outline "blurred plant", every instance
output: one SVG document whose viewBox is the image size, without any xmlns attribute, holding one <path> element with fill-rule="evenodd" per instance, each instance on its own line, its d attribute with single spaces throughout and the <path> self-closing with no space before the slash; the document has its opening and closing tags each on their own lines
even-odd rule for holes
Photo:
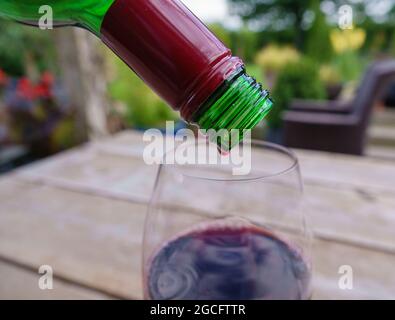
<svg viewBox="0 0 395 320">
<path fill-rule="evenodd" d="M 52 146 L 57 150 L 65 150 L 75 146 L 76 142 L 75 135 L 75 122 L 73 118 L 69 116 L 58 122 L 53 131 L 51 139 Z"/>
<path fill-rule="evenodd" d="M 11 142 L 28 145 L 34 154 L 39 156 L 48 155 L 68 147 L 74 146 L 74 141 L 72 111 L 62 98 L 59 88 L 57 88 L 53 75 L 48 72 L 44 72 L 40 77 L 39 81 L 36 83 L 25 77 L 17 79 L 11 79 L 5 89 L 4 99 L 8 122 L 8 127 Z"/>
<path fill-rule="evenodd" d="M 258 33 L 249 29 L 247 26 L 243 26 L 243 27 L 237 30 L 229 30 L 225 28 L 222 24 L 219 23 L 209 24 L 209 29 L 229 48 L 231 49 L 234 54 L 240 57 L 247 63 L 249 63 L 253 61 L 256 54 L 258 43 Z"/>
<path fill-rule="evenodd" d="M 323 63 L 330 61 L 333 55 L 333 50 L 331 41 L 330 36 L 330 28 L 326 20 L 325 14 L 321 11 L 320 6 L 320 0 L 312 0 L 312 4 L 311 9 L 314 14 L 314 20 L 308 32 L 307 30 L 305 51 L 308 57 L 318 62 Z"/>
<path fill-rule="evenodd" d="M 380 30 L 373 36 L 372 37 L 370 45 L 370 49 L 369 47 L 371 53 L 378 53 L 383 51 L 385 45 L 389 39 L 387 39 L 386 32 L 382 30 Z"/>
<path fill-rule="evenodd" d="M 258 53 L 255 60 L 256 64 L 267 72 L 278 72 L 282 70 L 284 66 L 292 62 L 295 62 L 299 60 L 300 56 L 299 52 L 291 46 L 278 46 L 273 44 L 264 48 L 260 51 Z"/>
<path fill-rule="evenodd" d="M 2 100 L 2 96 L 5 88 L 9 80 L 9 79 L 5 72 L 1 69 L 0 70 L 0 105 L 1 107 Z"/>
<path fill-rule="evenodd" d="M 37 76 L 45 70 L 51 69 L 55 69 L 55 50 L 50 33 L 34 28 L 17 24 L 11 21 L 0 19 L 0 66 L 5 72 L 11 76 L 15 76 L 19 77 L 28 73 L 33 69 L 33 73 Z"/>
<path fill-rule="evenodd" d="M 366 33 L 363 29 L 357 28 L 352 28 L 354 29 L 340 30 L 335 29 L 331 31 L 330 36 L 331 41 L 335 52 L 339 54 L 352 51 L 358 51 L 363 45 L 366 39 Z"/>
<path fill-rule="evenodd" d="M 0 86 L 4 86 L 6 85 L 8 81 L 8 77 L 6 73 L 1 69 L 0 70 Z"/>
<path fill-rule="evenodd" d="M 327 95 L 327 99 L 331 100 L 335 100 L 338 99 L 340 94 L 341 94 L 344 87 L 343 80 L 342 82 L 342 77 L 337 67 L 332 64 L 325 64 L 327 65 L 322 65 L 319 70 L 319 75 L 320 79 L 325 86 Z"/>
<path fill-rule="evenodd" d="M 337 68 L 331 65 L 327 64 L 321 66 L 319 72 L 320 80 L 326 85 L 332 85 L 337 84 L 341 82 L 341 75 Z"/>
<path fill-rule="evenodd" d="M 338 55 L 334 58 L 333 65 L 340 71 L 342 80 L 345 82 L 355 81 L 359 81 L 360 77 L 361 77 L 366 65 L 366 61 L 360 56 L 356 52 L 348 51 Z"/>
<path fill-rule="evenodd" d="M 116 101 L 121 102 L 126 106 L 126 110 L 123 116 L 128 126 L 133 126 L 139 128 L 164 127 L 166 121 L 179 119 L 178 115 L 149 88 L 144 83 L 140 78 L 136 75 L 119 59 L 113 55 L 108 56 L 113 62 L 115 66 L 115 75 L 113 80 L 109 86 L 109 92 L 112 99 Z"/>
<path fill-rule="evenodd" d="M 275 84 L 278 73 L 289 63 L 298 61 L 300 59 L 300 55 L 297 50 L 290 46 L 280 46 L 271 44 L 259 51 L 256 57 L 255 62 L 262 70 L 266 74 L 267 84 L 268 88 L 272 88 Z"/>
<path fill-rule="evenodd" d="M 261 83 L 264 86 L 262 87 L 266 87 L 266 81 L 264 73 L 262 69 L 263 68 L 261 68 L 255 64 L 247 64 L 246 66 L 246 70 L 248 74 L 257 80 L 257 82 Z"/>
<path fill-rule="evenodd" d="M 394 30 L 390 37 L 389 46 L 388 50 L 390 55 L 393 57 L 395 57 L 395 30 Z"/>
<path fill-rule="evenodd" d="M 325 88 L 320 79 L 317 64 L 308 59 L 302 59 L 299 61 L 290 63 L 280 72 L 272 93 L 274 102 L 273 110 L 269 114 L 267 118 L 269 127 L 274 129 L 282 127 L 282 115 L 288 108 L 293 99 L 325 99 L 326 95 Z"/>
<path fill-rule="evenodd" d="M 230 7 L 231 13 L 239 16 L 247 23 L 254 24 L 261 29 L 273 31 L 277 31 L 289 28 L 293 28 L 295 32 L 294 40 L 294 44 L 297 48 L 302 49 L 304 33 L 303 26 L 304 13 L 310 8 L 310 1 L 280 0 L 273 1 L 251 0 L 228 0 Z"/>
<path fill-rule="evenodd" d="M 258 49 L 257 44 L 257 33 L 250 30 L 247 26 L 243 26 L 243 27 L 232 35 L 234 40 L 232 48 L 233 52 L 243 59 L 247 63 L 253 62 L 257 49 Z"/>
<path fill-rule="evenodd" d="M 229 32 L 224 26 L 219 23 L 213 23 L 215 24 L 211 24 L 208 26 L 211 31 L 229 48 L 232 46 L 232 40 Z"/>
<path fill-rule="evenodd" d="M 354 28 L 347 30 L 333 30 L 331 33 L 331 41 L 334 48 L 337 54 L 334 59 L 334 64 L 339 71 L 341 71 L 342 79 L 345 81 L 356 81 L 360 77 L 362 72 L 364 68 L 364 64 L 361 58 L 358 53 L 364 44 L 366 39 L 366 32 L 362 29 Z"/>
<path fill-rule="evenodd" d="M 298 1 L 292 0 L 228 0 L 231 13 L 240 16 L 242 20 L 250 25 L 253 25 L 255 30 L 263 30 L 280 34 L 284 31 L 292 31 L 294 44 L 300 51 L 305 48 L 305 44 L 306 29 L 311 8 L 317 0 L 303 0 Z M 319 2 L 328 8 L 325 13 L 333 22 L 333 16 L 338 8 L 348 2 L 352 3 L 355 20 L 364 25 L 368 22 L 376 27 L 376 30 L 387 26 L 393 29 L 393 21 L 395 21 L 395 2 L 386 0 L 355 0 L 351 1 L 339 0 L 320 0 Z M 386 2 L 385 8 L 378 6 Z M 372 10 L 380 7 L 382 10 Z M 377 33 L 373 30 L 373 34 Z"/>
</svg>

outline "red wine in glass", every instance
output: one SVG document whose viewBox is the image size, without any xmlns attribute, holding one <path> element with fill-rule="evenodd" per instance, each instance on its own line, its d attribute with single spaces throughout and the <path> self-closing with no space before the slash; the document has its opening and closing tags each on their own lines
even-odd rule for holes
<svg viewBox="0 0 395 320">
<path fill-rule="evenodd" d="M 309 287 L 311 272 L 309 263 L 298 248 L 283 240 L 267 230 L 250 225 L 242 226 L 222 225 L 211 223 L 204 227 L 186 233 L 166 243 L 153 257 L 149 263 L 146 275 L 146 287 L 148 298 L 158 300 L 178 299 L 199 300 L 239 300 L 262 299 L 308 299 L 310 294 Z"/>
</svg>

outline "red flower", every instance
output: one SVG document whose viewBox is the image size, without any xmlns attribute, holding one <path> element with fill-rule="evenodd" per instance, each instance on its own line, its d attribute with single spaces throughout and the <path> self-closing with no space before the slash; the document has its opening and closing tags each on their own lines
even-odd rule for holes
<svg viewBox="0 0 395 320">
<path fill-rule="evenodd" d="M 0 86 L 3 86 L 7 84 L 8 80 L 8 78 L 5 72 L 1 69 L 0 70 Z"/>
<path fill-rule="evenodd" d="M 23 77 L 18 81 L 17 88 L 17 93 L 19 96 L 24 98 L 28 100 L 33 100 L 35 97 L 36 96 L 34 90 L 35 92 L 33 85 L 29 79 L 25 77 Z"/>
<path fill-rule="evenodd" d="M 47 84 L 47 85 L 52 86 L 54 83 L 54 76 L 49 72 L 47 71 L 43 73 L 41 77 L 41 82 Z"/>
<path fill-rule="evenodd" d="M 35 92 L 35 96 L 39 98 L 50 98 L 54 95 L 52 93 L 52 89 L 54 82 L 54 78 L 52 74 L 48 72 L 44 72 L 41 77 L 39 84 L 35 86 L 34 90 Z"/>
</svg>

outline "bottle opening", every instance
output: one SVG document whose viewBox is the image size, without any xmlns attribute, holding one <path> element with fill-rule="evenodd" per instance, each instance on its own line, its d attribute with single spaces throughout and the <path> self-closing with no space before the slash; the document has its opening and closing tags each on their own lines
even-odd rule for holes
<svg viewBox="0 0 395 320">
<path fill-rule="evenodd" d="M 225 152 L 229 151 L 232 147 L 239 143 L 243 138 L 246 130 L 251 130 L 264 119 L 271 109 L 273 104 L 268 91 L 262 89 L 262 86 L 252 77 L 247 74 L 244 69 L 240 69 L 231 77 L 209 98 L 195 115 L 193 120 L 201 129 L 206 130 L 210 140 L 218 145 L 221 150 Z"/>
</svg>

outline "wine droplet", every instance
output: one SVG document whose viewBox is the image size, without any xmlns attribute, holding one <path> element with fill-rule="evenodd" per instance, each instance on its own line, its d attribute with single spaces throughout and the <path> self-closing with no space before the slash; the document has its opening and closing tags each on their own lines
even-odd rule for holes
<svg viewBox="0 0 395 320">
<path fill-rule="evenodd" d="M 223 149 L 219 146 L 217 148 L 218 152 L 220 155 L 220 156 L 224 157 L 229 156 L 230 152 L 231 151 L 227 151 Z"/>
</svg>

